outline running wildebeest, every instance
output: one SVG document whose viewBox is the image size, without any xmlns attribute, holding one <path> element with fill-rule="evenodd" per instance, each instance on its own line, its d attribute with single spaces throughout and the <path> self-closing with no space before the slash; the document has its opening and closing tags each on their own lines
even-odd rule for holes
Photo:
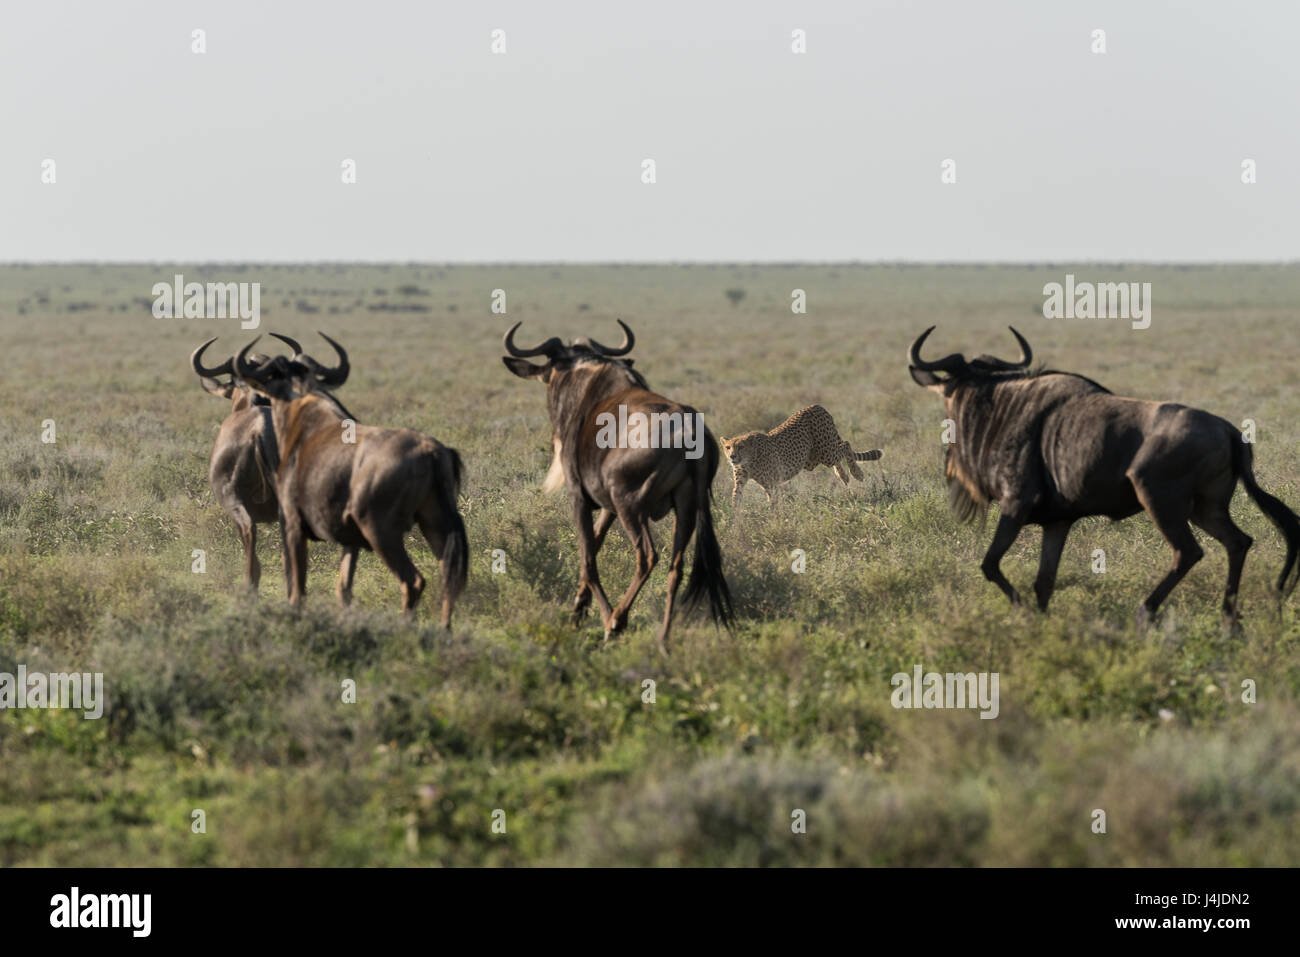
<svg viewBox="0 0 1300 957">
<path fill-rule="evenodd" d="M 607 637 L 624 629 L 631 606 L 658 560 L 649 522 L 675 512 L 666 606 L 658 644 L 666 652 L 676 594 L 683 572 L 685 551 L 693 533 L 696 544 L 692 571 L 682 599 L 690 607 L 707 597 L 713 621 L 730 625 L 731 603 L 711 514 L 711 485 L 719 463 L 719 446 L 692 409 L 652 392 L 627 355 L 635 342 L 633 332 L 619 319 L 625 341 L 614 349 L 584 337 L 566 345 L 555 336 L 532 348 L 518 348 L 513 341 L 518 322 L 504 335 L 505 365 L 520 378 L 536 378 L 547 386 L 554 456 L 545 486 L 548 491 L 567 485 L 578 536 L 581 566 L 579 588 L 573 607 L 575 625 L 585 614 L 594 594 Z M 617 516 L 636 551 L 636 574 L 617 607 L 612 609 L 599 581 L 596 559 L 608 530 Z M 623 441 L 635 431 L 626 430 L 618 442 L 600 440 L 611 421 L 660 424 L 654 435 L 667 440 L 650 443 Z M 684 444 L 693 438 L 698 455 L 692 458 Z M 525 360 L 538 355 L 546 358 L 541 366 Z M 601 509 L 593 525 L 592 511 Z"/>
<path fill-rule="evenodd" d="M 221 426 L 210 456 L 209 479 L 216 501 L 230 516 L 238 528 L 246 558 L 246 583 L 256 591 L 262 570 L 256 554 L 256 524 L 277 521 L 278 504 L 275 492 L 275 472 L 279 464 L 269 402 L 234 379 L 233 356 L 217 367 L 207 368 L 202 363 L 202 354 L 215 341 L 215 337 L 200 345 L 191 355 L 191 365 L 205 391 L 232 401 L 231 409 Z M 267 360 L 265 356 L 257 355 L 249 359 L 259 364 Z M 218 377 L 231 375 L 230 381 L 223 383 Z"/>
<path fill-rule="evenodd" d="M 280 464 L 276 475 L 290 604 L 299 606 L 306 589 L 306 539 L 333 541 L 344 547 L 336 593 L 342 603 L 349 604 L 358 551 L 371 548 L 395 574 L 401 585 L 403 611 L 412 612 L 426 584 L 404 547 L 403 537 L 416 523 L 441 563 L 443 586 L 441 624 L 449 629 L 452 609 L 467 577 L 468 543 L 456 502 L 463 473 L 459 454 L 430 437 L 407 429 L 386 429 L 360 424 L 326 388 L 343 383 L 350 369 L 346 351 L 331 338 L 320 333 L 338 354 L 338 367 L 326 367 L 303 355 L 296 343 L 286 339 L 295 350 L 294 359 L 278 356 L 258 365 L 247 360 L 254 340 L 235 356 L 235 374 L 270 400 Z"/>
<path fill-rule="evenodd" d="M 947 417 L 956 424 L 955 441 L 947 446 L 946 475 L 950 505 L 961 520 L 970 520 L 997 502 L 1001 515 L 981 571 L 1017 605 L 1020 597 L 998 566 L 1025 524 L 1040 524 L 1044 529 L 1039 571 L 1034 586 L 1039 608 L 1045 611 L 1053 589 L 1062 550 L 1072 524 L 1084 516 L 1103 515 L 1118 521 L 1145 509 L 1174 552 L 1173 566 L 1139 608 L 1139 624 L 1147 620 L 1203 554 L 1188 524 L 1189 520 L 1224 545 L 1229 560 L 1223 611 L 1233 625 L 1237 619 L 1237 594 L 1244 561 L 1253 540 L 1233 523 L 1228 509 L 1237 481 L 1286 539 L 1286 557 L 1276 588 L 1280 599 L 1291 591 L 1299 575 L 1300 519 L 1286 505 L 1257 486 L 1252 467 L 1252 451 L 1237 428 L 1222 418 L 1174 403 L 1119 397 L 1084 376 L 1051 370 L 1029 371 L 1032 352 L 1024 338 L 1012 328 L 1022 354 L 1014 363 L 984 355 L 968 362 L 960 353 L 926 362 L 919 353 L 933 326 L 917 338 L 908 351 L 909 372 L 917 383 L 943 396 Z"/>
</svg>

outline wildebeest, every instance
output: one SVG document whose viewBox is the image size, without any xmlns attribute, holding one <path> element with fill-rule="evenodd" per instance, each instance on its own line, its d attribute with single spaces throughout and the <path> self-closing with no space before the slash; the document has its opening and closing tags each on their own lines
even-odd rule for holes
<svg viewBox="0 0 1300 957">
<path fill-rule="evenodd" d="M 278 457 L 269 402 L 234 378 L 233 357 L 210 369 L 202 364 L 203 352 L 215 341 L 215 337 L 200 345 L 191 355 L 191 366 L 207 392 L 232 401 L 231 409 L 221 426 L 210 456 L 209 479 L 216 501 L 230 516 L 238 528 L 246 558 L 246 581 L 255 591 L 260 580 L 261 567 L 256 554 L 256 524 L 276 521 L 278 514 L 275 481 Z M 267 357 L 258 355 L 249 358 L 260 365 Z M 225 375 L 232 376 L 228 382 L 219 381 Z"/>
<path fill-rule="evenodd" d="M 1119 397 L 1084 376 L 1051 370 L 1030 371 L 1030 344 L 1013 328 L 1022 353 L 1014 363 L 984 355 L 968 362 L 960 353 L 927 362 L 919 353 L 933 326 L 917 338 L 908 351 L 909 372 L 917 383 L 943 396 L 947 417 L 955 422 L 955 439 L 947 448 L 946 473 L 950 504 L 961 519 L 969 520 L 997 502 L 1001 516 L 982 566 L 983 574 L 1017 604 L 1020 596 L 1000 571 L 999 563 L 1025 524 L 1040 524 L 1044 529 L 1039 571 L 1034 586 L 1039 608 L 1045 610 L 1052 592 L 1062 549 L 1073 522 L 1085 516 L 1103 515 L 1117 521 L 1145 509 L 1173 550 L 1173 566 L 1139 608 L 1139 623 L 1148 619 L 1203 553 L 1188 524 L 1189 520 L 1224 545 L 1229 560 L 1223 612 L 1235 624 L 1238 588 L 1245 557 L 1253 540 L 1232 522 L 1228 506 L 1238 481 L 1286 539 L 1286 558 L 1276 586 L 1279 598 L 1291 592 L 1299 575 L 1300 519 L 1278 499 L 1260 489 L 1253 474 L 1251 447 L 1232 423 L 1211 414 L 1174 403 Z"/>
<path fill-rule="evenodd" d="M 658 560 L 649 522 L 675 512 L 666 606 L 658 644 L 666 652 L 676 594 L 682 576 L 686 546 L 695 533 L 694 565 L 682 599 L 691 607 L 707 596 L 712 620 L 728 625 L 732 619 L 731 602 L 711 515 L 711 485 L 719 463 L 718 445 L 692 409 L 652 392 L 627 355 L 635 342 L 633 332 L 619 319 L 625 341 L 614 349 L 584 337 L 566 345 L 555 336 L 532 348 L 518 348 L 513 341 L 518 322 L 504 335 L 505 365 L 520 378 L 536 378 L 546 385 L 554 455 L 546 489 L 567 485 L 577 531 L 581 565 L 579 588 L 573 607 L 575 625 L 584 616 L 594 593 L 607 637 L 624 629 L 631 606 Z M 596 559 L 605 535 L 617 516 L 636 551 L 636 574 L 616 608 L 611 608 L 599 580 Z M 636 414 L 666 425 L 656 436 L 681 436 L 678 448 L 669 440 L 648 448 L 631 441 L 598 441 L 609 421 L 636 422 Z M 699 456 L 692 458 L 683 444 L 693 438 Z M 541 366 L 525 360 L 538 355 L 547 359 Z M 599 507 L 600 514 L 593 524 L 592 512 Z M 682 431 L 671 432 L 674 420 Z"/>
<path fill-rule="evenodd" d="M 458 453 L 430 437 L 408 429 L 386 429 L 360 424 L 326 388 L 342 383 L 350 370 L 346 351 L 330 337 L 320 333 L 338 354 L 338 367 L 326 367 L 304 355 L 294 342 L 295 357 L 278 356 L 258 365 L 247 360 L 254 340 L 235 356 L 235 373 L 270 400 L 279 457 L 276 485 L 280 506 L 289 602 L 297 607 L 306 591 L 306 539 L 333 541 L 345 549 L 336 588 L 340 602 L 349 603 L 358 552 L 364 547 L 373 550 L 395 574 L 401 585 L 403 611 L 412 612 L 426 584 L 404 547 L 404 536 L 416 523 L 441 563 L 443 586 L 441 624 L 450 628 L 451 611 L 467 577 L 468 543 L 456 502 L 464 470 Z"/>
</svg>

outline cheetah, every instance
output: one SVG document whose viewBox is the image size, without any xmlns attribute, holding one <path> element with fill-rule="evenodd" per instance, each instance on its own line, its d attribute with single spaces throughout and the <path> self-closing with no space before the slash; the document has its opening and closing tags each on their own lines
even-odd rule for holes
<svg viewBox="0 0 1300 957">
<path fill-rule="evenodd" d="M 810 471 L 821 465 L 831 466 L 844 484 L 849 484 L 849 472 L 858 480 L 865 478 L 856 463 L 882 458 L 882 449 L 854 453 L 849 442 L 840 437 L 831 415 L 822 406 L 814 405 L 796 412 L 781 425 L 767 433 L 754 431 L 722 441 L 723 449 L 733 467 L 734 483 L 731 505 L 736 506 L 746 481 L 752 478 L 764 489 L 772 505 L 777 486 L 804 470 Z"/>
</svg>

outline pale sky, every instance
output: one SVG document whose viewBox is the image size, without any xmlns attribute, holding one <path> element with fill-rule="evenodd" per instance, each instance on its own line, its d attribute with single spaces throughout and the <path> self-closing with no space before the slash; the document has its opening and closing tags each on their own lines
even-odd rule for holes
<svg viewBox="0 0 1300 957">
<path fill-rule="evenodd" d="M 590 2 L 255 1 L 7 2 L 0 18 L 0 260 L 330 261 L 1285 260 L 1300 259 L 1300 3 L 1155 2 L 853 0 Z M 206 53 L 191 53 L 192 30 L 206 30 Z M 357 183 L 341 183 L 343 160 L 356 160 Z M 1244 159 L 1257 163 L 1257 183 L 1241 183 Z M 955 160 L 957 183 L 939 181 L 945 159 Z M 806 30 L 806 54 L 790 50 L 795 29 Z M 1095 29 L 1105 30 L 1106 54 L 1091 53 Z M 641 182 L 644 159 L 655 160 L 655 184 Z M 490 52 L 496 29 L 505 31 L 506 54 Z M 55 160 L 55 184 L 40 181 L 46 159 Z"/>
</svg>

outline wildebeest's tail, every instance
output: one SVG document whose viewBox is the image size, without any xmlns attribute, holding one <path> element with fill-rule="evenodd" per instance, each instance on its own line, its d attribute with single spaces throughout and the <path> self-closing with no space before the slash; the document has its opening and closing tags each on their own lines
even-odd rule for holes
<svg viewBox="0 0 1300 957">
<path fill-rule="evenodd" d="M 713 525 L 711 513 L 712 492 L 711 481 L 718 463 L 718 448 L 710 435 L 706 444 L 709 455 L 698 460 L 694 475 L 696 498 L 696 517 L 694 562 L 683 595 L 683 601 L 689 609 L 694 607 L 707 595 L 712 620 L 730 628 L 733 617 L 730 593 L 722 568 L 722 556 Z"/>
<path fill-rule="evenodd" d="M 1294 589 L 1300 574 L 1300 518 L 1281 501 L 1260 488 L 1256 482 L 1253 473 L 1253 453 L 1234 428 L 1233 432 L 1234 466 L 1249 496 L 1284 536 L 1287 548 L 1285 562 L 1277 583 L 1279 595 L 1286 596 Z"/>
<path fill-rule="evenodd" d="M 457 503 L 463 476 L 463 463 L 456 450 L 444 447 L 450 469 L 450 476 L 441 476 L 434 483 L 434 491 L 443 520 L 444 546 L 440 557 L 441 562 L 444 596 L 449 596 L 453 602 L 463 589 L 467 579 L 468 557 L 468 544 L 466 530 L 458 509 Z"/>
</svg>

